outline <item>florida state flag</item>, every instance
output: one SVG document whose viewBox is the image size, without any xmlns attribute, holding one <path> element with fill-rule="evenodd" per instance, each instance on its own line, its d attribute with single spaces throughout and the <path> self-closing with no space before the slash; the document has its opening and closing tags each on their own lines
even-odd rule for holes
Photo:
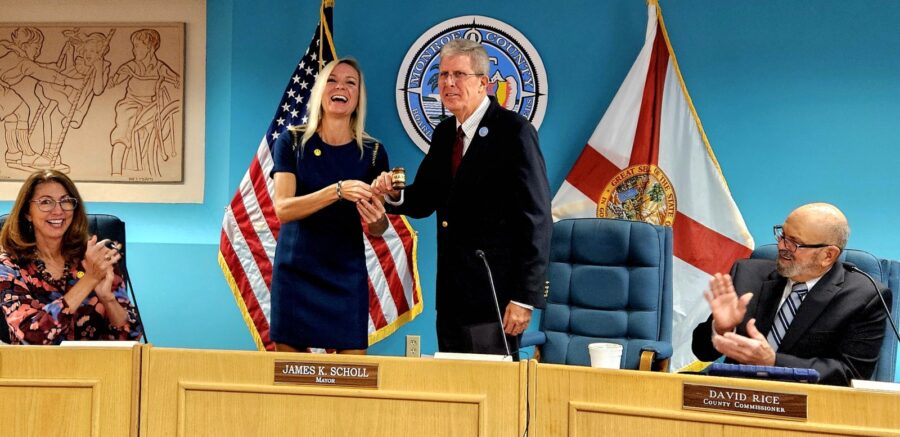
<svg viewBox="0 0 900 437">
<path fill-rule="evenodd" d="M 710 276 L 717 272 L 728 272 L 734 260 L 749 256 L 753 246 L 753 240 L 732 197 L 684 84 L 656 1 L 649 1 L 645 44 L 602 119 L 552 202 L 553 220 L 582 217 L 605 217 L 644 221 L 674 227 L 674 262 L 673 367 L 678 368 L 694 359 L 690 349 L 691 334 L 694 327 L 708 316 L 710 309 L 702 297 Z"/>
</svg>

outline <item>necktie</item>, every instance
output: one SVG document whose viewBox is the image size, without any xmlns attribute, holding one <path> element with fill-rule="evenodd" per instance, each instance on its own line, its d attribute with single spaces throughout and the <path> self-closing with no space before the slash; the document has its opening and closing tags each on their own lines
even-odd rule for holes
<svg viewBox="0 0 900 437">
<path fill-rule="evenodd" d="M 783 338 L 799 307 L 808 292 L 807 284 L 799 282 L 794 284 L 788 297 L 782 304 L 774 321 L 772 328 L 767 337 L 767 339 L 772 348 L 777 351 Z"/>
<path fill-rule="evenodd" d="M 463 151 L 464 145 L 465 133 L 460 125 L 457 130 L 456 139 L 452 149 L 451 166 L 451 175 L 455 177 L 458 168 L 461 162 L 463 155 Z"/>
</svg>

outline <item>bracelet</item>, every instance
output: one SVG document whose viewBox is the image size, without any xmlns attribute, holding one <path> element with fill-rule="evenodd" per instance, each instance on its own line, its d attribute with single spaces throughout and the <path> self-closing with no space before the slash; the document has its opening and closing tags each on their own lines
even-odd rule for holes
<svg viewBox="0 0 900 437">
<path fill-rule="evenodd" d="M 339 200 L 343 200 L 342 191 L 342 180 L 339 180 L 336 185 L 336 193 Z"/>
</svg>

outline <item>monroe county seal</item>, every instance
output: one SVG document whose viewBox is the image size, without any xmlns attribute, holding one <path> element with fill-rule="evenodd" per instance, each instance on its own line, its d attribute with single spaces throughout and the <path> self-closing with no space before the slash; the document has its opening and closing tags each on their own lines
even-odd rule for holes
<svg viewBox="0 0 900 437">
<path fill-rule="evenodd" d="M 538 129 L 545 114 L 548 90 L 546 72 L 537 51 L 523 35 L 507 24 L 491 18 L 480 16 L 462 16 L 442 22 L 428 30 L 412 45 L 401 64 L 398 74 L 396 102 L 400 119 L 407 133 L 420 149 L 427 153 L 434 128 L 444 119 L 453 115 L 442 106 L 438 90 L 440 49 L 451 40 L 465 38 L 481 43 L 487 51 L 490 65 L 488 75 L 489 83 L 488 94 L 495 97 L 499 104 L 522 115 Z"/>
<path fill-rule="evenodd" d="M 626 168 L 614 176 L 606 186 L 597 202 L 597 217 L 604 218 L 615 218 L 642 221 L 657 225 L 672 226 L 675 218 L 676 210 L 676 197 L 674 189 L 667 176 L 659 167 L 649 164 L 641 164 Z"/>
</svg>

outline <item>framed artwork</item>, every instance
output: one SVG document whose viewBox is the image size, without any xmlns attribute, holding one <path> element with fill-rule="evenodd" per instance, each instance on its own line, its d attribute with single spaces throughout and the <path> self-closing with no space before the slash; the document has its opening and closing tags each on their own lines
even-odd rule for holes
<svg viewBox="0 0 900 437">
<path fill-rule="evenodd" d="M 204 203 L 205 191 L 207 21 L 205 0 L 66 0 L 1 0 L 4 6 L 0 26 L 0 71 L 11 68 L 10 73 L 0 73 L 5 103 L 9 93 L 15 92 L 25 108 L 2 109 L 0 125 L 0 200 L 13 200 L 30 169 L 52 167 L 65 171 L 78 185 L 80 193 L 88 202 Z M 22 71 L 6 64 L 33 67 L 26 59 L 41 67 Z M 39 40 L 40 51 L 25 42 Z M 24 30 L 13 36 L 13 31 L 27 27 L 40 33 Z M 15 118 L 5 115 L 16 111 Z"/>
<path fill-rule="evenodd" d="M 184 25 L 180 23 L 38 23 L 0 25 L 0 148 L 0 180 L 22 180 L 35 170 L 52 169 L 67 173 L 76 181 L 116 182 L 134 184 L 183 182 L 184 173 Z"/>
</svg>

